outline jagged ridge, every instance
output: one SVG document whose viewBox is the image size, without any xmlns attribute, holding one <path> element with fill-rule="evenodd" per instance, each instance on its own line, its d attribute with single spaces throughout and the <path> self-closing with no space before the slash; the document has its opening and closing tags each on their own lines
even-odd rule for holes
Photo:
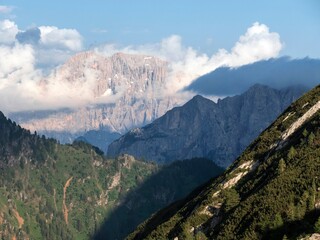
<svg viewBox="0 0 320 240">
<path fill-rule="evenodd" d="M 211 159 L 220 166 L 227 167 L 250 143 L 255 138 L 293 101 L 303 94 L 305 88 L 299 87 L 293 87 L 286 89 L 278 90 L 262 85 L 255 85 L 241 95 L 232 97 L 228 97 L 215 103 L 210 100 L 200 96 L 196 96 L 182 107 L 175 108 L 167 112 L 166 114 L 145 127 L 134 129 L 109 145 L 107 155 L 113 157 L 125 153 L 138 157 L 159 162 L 170 162 L 177 159 L 184 159 L 196 157 L 205 157 Z"/>
<path fill-rule="evenodd" d="M 54 76 L 58 81 L 64 81 L 70 83 L 75 90 L 80 86 L 90 86 L 92 94 L 92 105 L 75 109 L 63 109 L 46 111 L 24 112 L 10 114 L 10 118 L 12 118 L 22 126 L 32 132 L 36 131 L 50 137 L 54 137 L 64 143 L 69 143 L 89 130 L 101 130 L 111 133 L 124 133 L 133 128 L 147 124 L 163 114 L 168 110 L 177 105 L 178 100 L 171 97 L 163 99 L 158 99 L 159 89 L 165 89 L 168 78 L 168 63 L 158 58 L 144 55 L 135 55 L 119 53 L 106 57 L 94 52 L 84 52 L 76 55 L 57 70 Z M 113 102 L 103 100 L 106 95 L 112 95 Z M 44 89 L 47 81 L 43 81 Z"/>
</svg>

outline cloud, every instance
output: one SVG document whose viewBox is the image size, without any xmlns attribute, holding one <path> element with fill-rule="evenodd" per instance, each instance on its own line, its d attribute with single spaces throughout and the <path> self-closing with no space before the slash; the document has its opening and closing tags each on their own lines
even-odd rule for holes
<svg viewBox="0 0 320 240">
<path fill-rule="evenodd" d="M 21 31 L 17 33 L 15 38 L 17 39 L 19 43 L 26 44 L 37 45 L 39 42 L 41 37 L 40 36 L 40 29 L 38 28 L 32 28 L 25 31 Z"/>
<path fill-rule="evenodd" d="M 59 29 L 56 27 L 49 27 L 45 26 L 37 27 L 23 31 L 12 21 L 8 20 L 4 20 L 0 22 L 0 88 L 0 110 L 6 112 L 11 112 L 27 110 L 47 109 L 67 106 L 74 107 L 80 102 L 78 93 L 70 85 L 54 83 L 56 79 L 48 77 L 53 69 L 64 62 L 77 52 L 83 48 L 82 37 L 75 29 Z M 79 92 L 83 97 L 81 104 L 88 103 L 89 100 L 83 92 Z M 45 81 L 50 81 L 47 85 L 47 89 L 44 89 Z"/>
<path fill-rule="evenodd" d="M 257 83 L 280 89 L 295 85 L 300 85 L 311 88 L 320 83 L 320 60 L 307 58 L 303 59 L 295 59 L 293 60 L 286 57 L 281 58 L 273 59 L 261 61 L 235 68 L 223 67 L 201 77 L 193 82 L 187 89 L 204 95 L 226 96 L 229 95 L 239 94 L 243 92 L 253 85 Z"/>
<path fill-rule="evenodd" d="M 179 46 L 171 47 L 177 45 L 178 41 L 171 41 L 169 45 L 171 48 L 171 55 L 175 55 L 173 49 L 177 49 L 177 54 L 181 58 L 174 62 L 172 66 L 176 75 L 173 79 L 179 78 L 179 81 L 172 80 L 171 87 L 176 91 L 180 90 L 185 87 L 191 84 L 192 81 L 198 77 L 216 69 L 222 66 L 236 67 L 262 60 L 269 59 L 278 56 L 278 55 L 282 48 L 279 33 L 270 32 L 267 26 L 263 24 L 255 23 L 246 31 L 246 33 L 241 36 L 232 49 L 229 51 L 221 49 L 210 57 L 205 54 L 199 54 L 196 50 L 189 48 L 182 49 Z"/>
<path fill-rule="evenodd" d="M 35 67 L 47 70 L 64 63 L 69 58 L 77 52 L 81 51 L 83 48 L 83 39 L 80 33 L 73 29 L 61 29 L 51 26 L 42 26 L 24 30 L 20 30 L 16 24 L 17 23 L 7 19 L 0 21 L 0 46 L 5 45 L 10 45 L 12 48 L 17 42 L 21 44 L 29 44 L 33 46 L 35 58 Z"/>
<path fill-rule="evenodd" d="M 5 20 L 0 21 L 0 44 L 10 44 L 14 43 L 16 34 L 19 32 L 17 25 L 13 22 L 7 19 Z"/>
<path fill-rule="evenodd" d="M 144 54 L 157 56 L 169 62 L 171 68 L 171 72 L 167 87 L 164 92 L 172 94 L 183 89 L 190 84 L 197 78 L 222 66 L 236 67 L 262 60 L 269 59 L 278 56 L 282 48 L 279 33 L 271 32 L 266 25 L 257 22 L 248 28 L 245 34 L 240 37 L 231 50 L 221 49 L 216 53 L 211 56 L 200 53 L 191 47 L 187 47 L 182 44 L 182 38 L 177 35 L 173 35 L 167 38 L 163 39 L 160 43 L 137 46 L 130 46 L 122 47 L 112 44 L 101 46 L 95 49 L 96 52 L 109 56 L 117 52 L 122 52 L 132 54 Z"/>
<path fill-rule="evenodd" d="M 52 48 L 65 50 L 76 51 L 81 51 L 83 48 L 82 37 L 78 31 L 74 29 L 58 29 L 57 27 L 51 26 L 43 26 L 39 27 L 41 34 L 41 41 L 40 41 L 42 45 L 48 48 Z"/>
<path fill-rule="evenodd" d="M 8 14 L 12 12 L 13 8 L 14 7 L 10 6 L 0 5 L 0 14 Z"/>
<path fill-rule="evenodd" d="M 4 46 L 0 46 L 0 82 L 1 86 L 6 83 L 13 82 L 21 82 L 23 79 L 28 77 L 30 72 L 31 73 L 35 71 L 34 66 L 35 61 L 33 48 L 29 45 L 16 44 L 12 47 Z"/>
<path fill-rule="evenodd" d="M 239 40 L 232 49 L 230 53 L 223 49 L 218 52 L 214 57 L 213 61 L 218 61 L 218 64 L 232 67 L 236 67 L 264 59 L 269 59 L 277 56 L 282 48 L 279 34 L 274 32 L 270 32 L 268 27 L 266 25 L 255 22 L 253 26 L 249 28 L 245 34 L 241 36 Z"/>
<path fill-rule="evenodd" d="M 34 56 L 34 51 L 31 45 L 23 45 L 18 43 L 13 46 L 6 46 L 4 45 L 0 46 L 0 94 L 1 110 L 6 112 L 20 110 L 24 109 L 24 107 L 29 107 L 32 102 L 33 96 L 35 92 L 36 86 L 37 81 L 41 75 L 39 71 L 34 68 L 35 59 Z"/>
<path fill-rule="evenodd" d="M 20 30 L 14 22 L 6 20 L 0 23 L 0 31 L 5 37 L 0 39 L 0 53 L 3 57 L 0 61 L 0 109 L 9 112 L 28 110 L 51 109 L 65 107 L 76 107 L 91 104 L 116 101 L 123 94 L 124 89 L 117 89 L 118 95 L 107 95 L 97 99 L 92 95 L 92 90 L 96 83 L 95 70 L 88 70 L 83 73 L 84 81 L 70 83 L 61 76 L 56 74 L 55 67 L 77 52 L 83 50 L 83 38 L 76 29 L 62 29 L 52 26 L 42 26 L 24 31 Z M 193 48 L 184 45 L 181 36 L 173 35 L 157 43 L 137 46 L 128 46 L 122 47 L 114 44 L 110 44 L 97 47 L 93 51 L 105 56 L 110 56 L 117 52 L 133 54 L 142 54 L 156 56 L 169 62 L 169 74 L 166 87 L 158 90 L 156 94 L 160 98 L 170 95 L 183 99 L 190 96 L 186 93 L 181 91 L 198 77 L 222 66 L 236 67 L 257 61 L 274 57 L 278 55 L 282 47 L 279 35 L 270 31 L 265 24 L 254 23 L 239 39 L 230 51 L 222 49 L 211 56 L 200 53 Z"/>
</svg>

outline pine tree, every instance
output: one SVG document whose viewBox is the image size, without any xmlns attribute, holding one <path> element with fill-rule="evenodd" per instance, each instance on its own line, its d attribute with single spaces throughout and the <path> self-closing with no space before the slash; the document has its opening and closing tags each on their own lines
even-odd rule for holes
<svg viewBox="0 0 320 240">
<path fill-rule="evenodd" d="M 319 217 L 315 224 L 314 229 L 314 230 L 316 233 L 320 233 L 320 217 Z"/>
<path fill-rule="evenodd" d="M 313 132 L 311 132 L 308 137 L 308 144 L 311 145 L 313 144 L 315 136 Z"/>
<path fill-rule="evenodd" d="M 191 230 L 192 228 L 190 224 L 189 223 L 185 223 L 182 227 L 182 232 L 179 238 L 180 240 L 180 238 L 186 240 L 192 240 L 194 239 L 193 234 Z"/>
<path fill-rule="evenodd" d="M 278 228 L 283 226 L 283 220 L 280 214 L 281 213 L 277 213 L 274 218 L 273 224 L 272 227 L 274 229 Z"/>
<path fill-rule="evenodd" d="M 224 210 L 227 211 L 228 211 L 234 207 L 239 204 L 240 200 L 240 198 L 238 192 L 233 188 L 225 190 L 223 194 L 225 198 L 224 206 Z"/>
<path fill-rule="evenodd" d="M 283 173 L 286 167 L 286 166 L 285 162 L 283 158 L 282 157 L 279 161 L 278 168 L 278 174 L 279 174 Z"/>
<path fill-rule="evenodd" d="M 290 160 L 294 158 L 297 153 L 294 147 L 292 145 L 289 151 L 287 156 L 289 160 L 290 158 Z"/>
</svg>

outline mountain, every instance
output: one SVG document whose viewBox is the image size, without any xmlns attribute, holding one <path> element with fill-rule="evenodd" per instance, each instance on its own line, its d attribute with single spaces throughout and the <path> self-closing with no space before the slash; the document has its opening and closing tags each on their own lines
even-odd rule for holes
<svg viewBox="0 0 320 240">
<path fill-rule="evenodd" d="M 279 118 L 262 133 L 220 177 L 213 179 L 192 193 L 185 199 L 177 202 L 160 211 L 136 229 L 127 239 L 264 239 L 316 239 L 320 232 L 320 183 L 319 179 L 320 165 L 320 85 L 319 85 L 292 104 Z"/>
<path fill-rule="evenodd" d="M 280 58 L 265 60 L 246 65 L 236 68 L 222 67 L 200 77 L 191 83 L 186 89 L 206 95 L 228 96 L 238 94 L 243 92 L 251 86 L 255 84 L 262 84 L 273 88 L 280 89 L 295 85 L 302 85 L 307 87 L 310 89 L 316 86 L 320 80 L 320 60 L 318 59 L 307 58 L 301 59 L 291 59 L 288 57 L 282 57 Z"/>
<path fill-rule="evenodd" d="M 203 157 L 211 159 L 220 166 L 227 167 L 250 143 L 255 138 L 293 101 L 303 94 L 305 88 L 299 87 L 294 87 L 278 90 L 262 85 L 255 85 L 243 94 L 231 97 L 224 98 L 216 103 L 210 100 L 200 96 L 196 96 L 191 100 L 181 107 L 174 108 L 161 117 L 145 127 L 133 129 L 123 136 L 109 145 L 107 155 L 111 157 L 117 156 L 123 153 L 127 153 L 136 157 L 163 163 L 170 162 L 177 159 L 185 159 L 197 157 Z"/>
<path fill-rule="evenodd" d="M 36 131 L 49 137 L 53 137 L 64 143 L 70 143 L 76 138 L 85 134 L 91 130 L 101 130 L 105 133 L 111 133 L 106 137 L 113 140 L 114 133 L 123 134 L 134 127 L 141 126 L 146 124 L 161 116 L 168 110 L 177 105 L 178 100 L 171 97 L 163 98 L 159 98 L 159 89 L 165 89 L 168 79 L 168 63 L 158 58 L 149 56 L 118 53 L 108 57 L 104 56 L 93 51 L 80 53 L 74 56 L 67 62 L 56 70 L 54 74 L 41 82 L 41 85 L 44 90 L 49 87 L 51 78 L 58 82 L 67 83 L 72 86 L 71 89 L 84 89 L 90 93 L 92 103 L 87 106 L 69 109 L 47 110 L 39 111 L 10 113 L 9 117 L 25 128 L 32 132 Z M 78 94 L 83 94 L 80 90 Z M 113 100 L 109 100 L 111 95 Z M 101 149 L 105 150 L 106 146 Z"/>
<path fill-rule="evenodd" d="M 190 159 L 192 160 L 177 161 L 167 166 L 165 166 L 159 171 L 151 176 L 139 186 L 136 190 L 129 192 L 121 202 L 117 208 L 115 208 L 102 225 L 100 229 L 94 237 L 94 239 L 123 239 L 136 228 L 139 224 L 145 220 L 158 210 L 177 200 L 184 198 L 188 193 L 200 184 L 204 183 L 214 176 L 217 176 L 223 172 L 223 169 L 217 166 L 208 159 Z"/>
<path fill-rule="evenodd" d="M 97 147 L 106 153 L 108 148 L 109 144 L 120 137 L 122 136 L 119 133 L 107 131 L 102 129 L 98 129 L 100 130 L 91 130 L 84 133 L 83 136 L 78 137 L 73 141 L 82 141 L 90 144 Z"/>
<path fill-rule="evenodd" d="M 130 156 L 124 155 L 116 159 L 106 159 L 100 150 L 83 142 L 76 142 L 66 145 L 61 145 L 55 140 L 32 134 L 7 118 L 0 112 L 0 239 L 87 239 L 93 236 L 102 225 L 108 228 L 113 227 L 111 239 L 122 238 L 153 213 L 166 205 L 183 197 L 195 187 L 223 171 L 209 160 L 201 159 L 177 162 L 173 165 L 163 166 L 137 160 Z M 132 214 L 129 223 L 127 213 Z M 123 227 L 114 228 L 115 225 Z"/>
</svg>

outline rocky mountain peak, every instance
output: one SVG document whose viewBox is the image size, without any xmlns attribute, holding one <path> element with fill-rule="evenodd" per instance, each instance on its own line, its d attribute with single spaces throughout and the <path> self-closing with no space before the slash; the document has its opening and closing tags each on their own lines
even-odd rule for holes
<svg viewBox="0 0 320 240">
<path fill-rule="evenodd" d="M 132 93 L 136 90 L 136 94 L 146 90 L 147 87 L 157 84 L 163 84 L 166 80 L 168 63 L 158 58 L 144 55 L 139 55 L 120 53 L 113 54 L 112 56 L 105 56 L 93 51 L 80 53 L 74 56 L 56 71 L 55 76 L 63 81 L 67 81 L 71 83 L 84 84 L 91 80 L 93 88 L 93 97 L 99 97 L 108 94 L 115 94 L 126 89 Z M 141 89 L 136 89 L 140 87 Z"/>
<path fill-rule="evenodd" d="M 15 120 L 25 128 L 54 137 L 63 142 L 69 142 L 88 131 L 102 129 L 111 133 L 124 133 L 134 127 L 139 127 L 148 123 L 161 116 L 170 109 L 178 104 L 179 100 L 172 97 L 168 97 L 164 99 L 159 99 L 159 89 L 165 89 L 167 82 L 169 70 L 167 62 L 155 57 L 140 55 L 117 53 L 111 56 L 105 56 L 94 51 L 90 51 L 77 54 L 55 71 L 51 77 L 55 81 L 61 81 L 70 83 L 73 89 L 90 89 L 92 92 L 92 102 L 98 102 L 88 107 L 82 107 L 75 109 L 49 111 L 45 113 L 36 111 L 31 114 L 25 113 L 19 113 L 11 114 L 10 117 Z"/>
<path fill-rule="evenodd" d="M 195 95 L 191 100 L 187 102 L 187 104 L 191 104 L 196 105 L 194 104 L 201 106 L 201 104 L 205 104 L 211 102 L 209 103 L 214 103 L 213 101 L 209 100 L 210 99 L 204 97 L 200 95 Z"/>
<path fill-rule="evenodd" d="M 246 146 L 276 118 L 293 100 L 298 98 L 306 90 L 300 87 L 300 92 L 285 90 L 278 90 L 265 86 L 259 85 L 255 85 L 243 94 L 223 99 L 217 103 L 198 95 L 193 98 L 184 105 L 180 107 L 173 108 L 164 115 L 145 127 L 130 132 L 109 145 L 107 155 L 114 156 L 125 153 L 132 155 L 139 158 L 161 162 L 168 162 L 180 159 L 186 159 L 196 157 L 205 157 L 211 159 L 221 166 L 226 167 L 244 150 Z"/>
</svg>

